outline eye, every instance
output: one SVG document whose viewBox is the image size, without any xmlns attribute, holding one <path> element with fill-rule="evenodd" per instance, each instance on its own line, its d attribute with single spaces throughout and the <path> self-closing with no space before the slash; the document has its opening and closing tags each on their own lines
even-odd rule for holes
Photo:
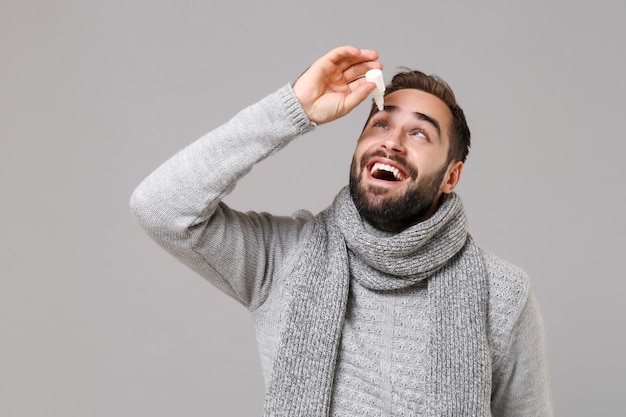
<svg viewBox="0 0 626 417">
<path fill-rule="evenodd" d="M 373 126 L 371 127 L 377 128 L 388 129 L 389 127 L 387 123 L 383 120 L 377 119 L 379 120 L 373 120 L 371 125 Z"/>
<path fill-rule="evenodd" d="M 422 130 L 416 130 L 411 133 L 412 137 L 413 136 L 424 139 L 428 139 L 428 137 L 426 133 Z"/>
</svg>

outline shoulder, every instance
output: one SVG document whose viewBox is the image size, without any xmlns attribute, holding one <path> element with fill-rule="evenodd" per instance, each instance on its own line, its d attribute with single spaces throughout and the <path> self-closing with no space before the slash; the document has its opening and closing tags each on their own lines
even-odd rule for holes
<svg viewBox="0 0 626 417">
<path fill-rule="evenodd" d="M 492 307 L 497 307 L 501 309 L 516 309 L 516 305 L 521 308 L 528 294 L 530 281 L 525 271 L 521 268 L 493 254 L 481 249 L 481 253 L 483 257 L 488 278 L 490 298 L 492 303 L 497 303 Z"/>
<path fill-rule="evenodd" d="M 488 279 L 489 302 L 488 317 L 488 329 L 490 340 L 496 356 L 505 349 L 516 325 L 529 299 L 530 285 L 529 277 L 523 269 L 487 251 L 481 250 Z"/>
</svg>

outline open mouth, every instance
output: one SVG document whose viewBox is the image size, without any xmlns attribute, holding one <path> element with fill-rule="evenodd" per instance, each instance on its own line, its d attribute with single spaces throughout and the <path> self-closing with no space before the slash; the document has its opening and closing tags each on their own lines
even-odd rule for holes
<svg viewBox="0 0 626 417">
<path fill-rule="evenodd" d="M 386 164 L 379 162 L 377 162 L 372 165 L 370 169 L 370 173 L 373 178 L 386 181 L 390 181 L 394 182 L 401 181 L 405 178 L 404 174 L 397 168 L 388 164 Z"/>
</svg>

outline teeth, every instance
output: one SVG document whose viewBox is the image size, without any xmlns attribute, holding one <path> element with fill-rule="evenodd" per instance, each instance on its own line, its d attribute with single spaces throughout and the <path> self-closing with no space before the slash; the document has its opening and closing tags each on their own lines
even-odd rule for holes
<svg viewBox="0 0 626 417">
<path fill-rule="evenodd" d="M 403 179 L 403 177 L 399 170 L 396 168 L 387 164 L 380 163 L 376 163 L 372 166 L 371 171 L 372 176 L 376 171 L 386 171 L 392 173 L 395 179 L 399 181 Z"/>
</svg>

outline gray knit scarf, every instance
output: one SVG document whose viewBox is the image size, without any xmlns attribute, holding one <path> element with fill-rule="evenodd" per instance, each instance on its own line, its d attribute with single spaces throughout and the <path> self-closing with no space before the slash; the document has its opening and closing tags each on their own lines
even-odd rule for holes
<svg viewBox="0 0 626 417">
<path fill-rule="evenodd" d="M 266 396 L 264 416 L 298 417 L 305 416 L 315 417 L 328 415 L 336 361 L 346 307 L 350 276 L 363 285 L 374 290 L 391 290 L 410 286 L 424 279 L 428 280 L 430 334 L 428 343 L 427 402 L 423 415 L 434 416 L 489 416 L 491 371 L 486 332 L 487 288 L 486 275 L 479 251 L 467 233 L 465 216 L 460 199 L 454 193 L 446 196 L 437 212 L 429 219 L 387 239 L 374 236 L 366 231 L 347 189 L 343 188 L 331 206 L 317 217 L 311 236 L 288 281 L 290 298 L 286 319 Z"/>
</svg>

